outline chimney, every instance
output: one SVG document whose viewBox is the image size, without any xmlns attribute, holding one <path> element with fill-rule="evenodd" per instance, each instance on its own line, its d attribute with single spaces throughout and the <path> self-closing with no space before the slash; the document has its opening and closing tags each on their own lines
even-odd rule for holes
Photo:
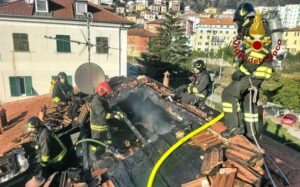
<svg viewBox="0 0 300 187">
<path fill-rule="evenodd" d="M 163 84 L 165 87 L 169 87 L 169 84 L 170 74 L 167 70 L 164 74 Z"/>
<path fill-rule="evenodd" d="M 40 111 L 38 115 L 38 118 L 43 122 L 45 118 L 47 106 L 44 104 L 44 105 L 40 107 Z"/>
<path fill-rule="evenodd" d="M 1 104 L 0 106 L 0 134 L 4 131 L 4 127 L 8 125 L 6 113 L 6 110 L 5 109 L 1 107 Z"/>
</svg>

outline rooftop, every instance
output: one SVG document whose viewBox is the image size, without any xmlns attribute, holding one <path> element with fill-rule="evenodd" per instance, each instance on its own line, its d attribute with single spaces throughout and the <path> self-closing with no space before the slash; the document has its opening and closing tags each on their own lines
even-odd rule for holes
<svg viewBox="0 0 300 187">
<path fill-rule="evenodd" d="M 219 18 L 221 19 L 213 18 L 205 18 L 201 19 L 201 20 L 199 24 L 204 25 L 235 25 L 233 21 L 231 20 L 233 19 L 227 18 Z"/>
<path fill-rule="evenodd" d="M 50 94 L 46 94 L 48 95 L 39 96 L 28 99 L 12 102 L 3 104 L 2 107 L 6 110 L 7 118 L 9 124 L 8 129 L 3 132 L 0 136 L 0 155 L 18 146 L 13 140 L 20 137 L 26 130 L 26 122 L 29 118 L 33 116 L 37 116 L 40 110 L 40 107 L 45 104 L 50 107 L 52 103 L 51 99 Z"/>
<path fill-rule="evenodd" d="M 128 36 L 134 36 L 149 37 L 154 37 L 155 35 L 155 34 L 142 28 L 137 28 L 135 29 L 128 29 Z"/>
<path fill-rule="evenodd" d="M 285 31 L 287 32 L 300 31 L 300 26 L 296 26 L 298 27 L 290 28 L 286 28 Z"/>
<path fill-rule="evenodd" d="M 164 22 L 162 20 L 158 19 L 156 19 L 156 20 L 148 22 L 147 24 L 162 24 Z"/>
<path fill-rule="evenodd" d="M 0 5 L 0 16 L 15 16 L 22 17 L 43 18 L 52 19 L 75 20 L 79 20 L 75 16 L 73 0 L 53 0 L 49 1 L 49 13 L 50 17 L 45 16 L 35 15 L 35 10 L 33 4 L 28 4 L 23 0 L 19 0 L 14 2 Z M 112 23 L 123 24 L 130 24 L 133 23 L 128 20 L 116 15 L 113 13 L 107 10 L 102 6 L 88 3 L 88 11 L 93 13 L 93 21 L 96 22 Z"/>
</svg>

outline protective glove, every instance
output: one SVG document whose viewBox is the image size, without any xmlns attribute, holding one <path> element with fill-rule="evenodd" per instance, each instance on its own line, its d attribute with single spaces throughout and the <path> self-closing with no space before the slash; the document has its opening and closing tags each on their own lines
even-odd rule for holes
<svg viewBox="0 0 300 187">
<path fill-rule="evenodd" d="M 192 76 L 188 78 L 191 82 L 191 83 L 195 83 L 196 81 L 196 77 L 194 76 Z"/>
<path fill-rule="evenodd" d="M 118 111 L 116 112 L 115 112 L 113 116 L 115 119 L 119 119 L 119 120 L 124 118 L 124 113 L 119 111 Z"/>
<path fill-rule="evenodd" d="M 232 78 L 233 80 L 237 80 L 237 81 L 241 79 L 241 78 L 245 76 L 245 74 L 240 71 L 236 71 L 232 74 Z"/>
</svg>

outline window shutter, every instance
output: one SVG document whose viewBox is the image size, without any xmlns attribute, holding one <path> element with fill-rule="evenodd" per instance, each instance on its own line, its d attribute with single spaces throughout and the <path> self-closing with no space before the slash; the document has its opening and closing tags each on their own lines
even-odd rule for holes
<svg viewBox="0 0 300 187">
<path fill-rule="evenodd" d="M 96 43 L 97 47 L 96 48 L 96 52 L 100 54 L 104 54 L 108 53 L 108 37 L 96 37 Z"/>
<path fill-rule="evenodd" d="M 57 52 L 62 52 L 63 50 L 63 44 L 61 40 L 62 39 L 64 39 L 60 36 L 62 35 L 56 35 L 57 42 L 56 40 L 57 48 Z"/>
<path fill-rule="evenodd" d="M 33 95 L 32 82 L 32 77 L 30 76 L 26 76 L 25 78 L 26 96 L 32 96 Z"/>
<path fill-rule="evenodd" d="M 17 77 L 9 77 L 10 86 L 11 96 L 20 96 L 19 84 L 18 81 Z"/>
<path fill-rule="evenodd" d="M 64 52 L 71 52 L 70 43 L 70 36 L 64 36 L 64 41 L 65 39 L 64 44 Z"/>
<path fill-rule="evenodd" d="M 67 75 L 67 80 L 70 85 L 72 85 L 72 76 L 71 75 Z"/>
</svg>

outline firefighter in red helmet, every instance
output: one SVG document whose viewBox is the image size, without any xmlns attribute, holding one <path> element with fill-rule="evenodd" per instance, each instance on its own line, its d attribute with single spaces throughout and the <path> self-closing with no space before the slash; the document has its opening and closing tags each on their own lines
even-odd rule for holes
<svg viewBox="0 0 300 187">
<path fill-rule="evenodd" d="M 119 119 L 123 118 L 123 113 L 119 112 L 111 112 L 109 107 L 109 103 L 108 102 L 107 97 L 111 92 L 111 88 L 108 82 L 102 82 L 97 85 L 96 90 L 96 94 L 93 98 L 91 103 L 90 124 L 91 134 L 91 138 L 102 142 L 108 145 L 112 144 L 111 143 L 111 138 L 108 126 L 107 124 L 107 120 L 113 118 Z M 100 155 L 101 156 L 104 152 L 105 154 L 105 147 L 101 146 L 99 146 L 96 144 L 91 144 L 90 147 L 90 158 L 93 160 L 98 160 Z"/>
</svg>

